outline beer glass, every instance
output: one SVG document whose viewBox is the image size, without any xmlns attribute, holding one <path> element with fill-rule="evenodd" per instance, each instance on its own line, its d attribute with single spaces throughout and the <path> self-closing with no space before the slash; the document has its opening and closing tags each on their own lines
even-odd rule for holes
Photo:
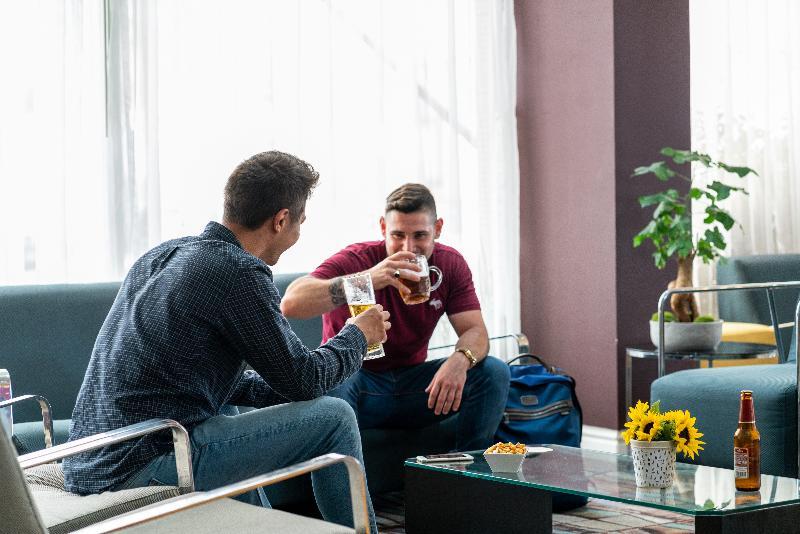
<svg viewBox="0 0 800 534">
<path fill-rule="evenodd" d="M 363 273 L 347 276 L 343 278 L 343 285 L 351 316 L 354 317 L 372 307 L 376 304 L 374 289 L 371 280 L 371 276 L 367 273 Z M 385 354 L 381 343 L 376 343 L 367 347 L 367 352 L 363 359 L 366 360 L 383 357 Z"/>
<path fill-rule="evenodd" d="M 441 270 L 435 266 L 429 266 L 426 256 L 422 254 L 418 254 L 415 258 L 408 262 L 415 263 L 420 267 L 420 271 L 415 273 L 420 277 L 420 281 L 414 281 L 402 278 L 399 280 L 412 292 L 408 295 L 403 295 L 404 302 L 408 305 L 412 305 L 426 302 L 430 297 L 430 293 L 438 288 L 443 280 L 443 276 Z M 437 274 L 437 282 L 431 287 L 430 276 L 431 270 Z"/>
</svg>

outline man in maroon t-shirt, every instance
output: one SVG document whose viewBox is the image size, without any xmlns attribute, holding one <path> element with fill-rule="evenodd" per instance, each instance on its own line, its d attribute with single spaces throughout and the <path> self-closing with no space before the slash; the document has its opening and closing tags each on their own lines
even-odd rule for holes
<svg viewBox="0 0 800 534">
<path fill-rule="evenodd" d="M 437 217 L 435 201 L 427 187 L 419 184 L 407 184 L 390 193 L 380 225 L 384 240 L 352 244 L 329 258 L 310 274 L 295 281 L 287 289 L 280 308 L 287 317 L 306 318 L 323 314 L 323 341 L 335 336 L 350 316 L 343 289 L 342 276 L 368 271 L 371 276 L 377 303 L 390 313 L 391 328 L 384 343 L 385 357 L 363 361 L 362 369 L 328 394 L 344 399 L 353 407 L 362 428 L 419 428 L 459 413 L 455 450 L 481 449 L 491 444 L 507 399 L 509 376 L 507 364 L 488 355 L 488 336 L 468 265 L 459 252 L 437 241 L 444 221 Z M 429 263 L 442 270 L 442 282 L 425 303 L 406 305 L 401 295 L 411 293 L 400 279 L 419 280 L 418 267 L 408 261 L 416 254 L 425 254 Z M 436 324 L 445 312 L 459 337 L 454 350 L 448 358 L 426 361 L 428 344 Z"/>
</svg>

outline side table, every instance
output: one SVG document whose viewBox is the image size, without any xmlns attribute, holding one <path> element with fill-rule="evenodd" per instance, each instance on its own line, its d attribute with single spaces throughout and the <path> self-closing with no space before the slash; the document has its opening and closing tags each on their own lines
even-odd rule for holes
<svg viewBox="0 0 800 534">
<path fill-rule="evenodd" d="M 707 361 L 709 367 L 713 367 L 714 361 L 725 360 L 767 359 L 776 355 L 777 349 L 776 345 L 732 342 L 721 342 L 716 349 L 704 351 L 670 352 L 664 353 L 667 360 L 684 360 Z M 630 347 L 626 349 L 625 370 L 625 392 L 626 408 L 632 405 L 632 359 L 658 359 L 658 352 L 656 348 L 642 348 Z"/>
</svg>

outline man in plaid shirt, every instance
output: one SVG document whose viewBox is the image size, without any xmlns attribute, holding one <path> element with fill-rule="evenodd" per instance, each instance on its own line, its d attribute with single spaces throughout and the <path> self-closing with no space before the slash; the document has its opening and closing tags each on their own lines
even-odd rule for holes
<svg viewBox="0 0 800 534">
<path fill-rule="evenodd" d="M 223 223 L 210 222 L 200 235 L 167 241 L 148 252 L 132 266 L 99 333 L 73 413 L 70 441 L 153 418 L 174 418 L 190 431 L 196 489 L 208 490 L 334 451 L 362 460 L 360 436 L 352 408 L 343 400 L 322 396 L 359 370 L 367 345 L 385 340 L 389 314 L 378 305 L 350 320 L 340 333 L 316 349 L 305 348 L 280 311 L 280 296 L 274 284 L 270 266 L 299 239 L 307 199 L 319 179 L 316 171 L 302 160 L 280 152 L 265 152 L 251 157 L 236 168 L 226 184 Z M 175 463 L 170 439 L 153 435 L 77 455 L 64 462 L 66 488 L 82 494 L 159 484 L 176 485 Z M 316 497 L 324 519 L 352 526 L 352 514 L 345 467 L 336 465 L 312 474 Z M 253 411 L 235 415 L 235 405 L 256 407 Z M 373 532 L 377 532 L 368 496 Z"/>
</svg>

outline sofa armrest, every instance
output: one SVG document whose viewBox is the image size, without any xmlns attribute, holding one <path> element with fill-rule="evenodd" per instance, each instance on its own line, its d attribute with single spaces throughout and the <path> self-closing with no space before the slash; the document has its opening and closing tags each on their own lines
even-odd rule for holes
<svg viewBox="0 0 800 534">
<path fill-rule="evenodd" d="M 111 431 L 90 436 L 39 451 L 23 455 L 18 458 L 21 469 L 26 469 L 60 460 L 81 453 L 136 438 L 166 429 L 171 429 L 175 454 L 179 490 L 182 494 L 194 491 L 193 473 L 191 459 L 191 448 L 188 433 L 184 427 L 174 420 L 166 419 L 152 419 Z"/>
<path fill-rule="evenodd" d="M 52 409 L 48 400 L 42 396 L 38 395 L 24 395 L 0 402 L 0 409 L 23 401 L 32 400 L 36 400 L 39 404 L 41 411 L 45 444 L 46 449 L 52 447 L 53 443 L 53 432 Z"/>
<path fill-rule="evenodd" d="M 116 531 L 147 522 L 158 518 L 224 498 L 242 494 L 264 486 L 284 481 L 338 463 L 344 463 L 347 469 L 355 530 L 358 534 L 369 533 L 369 517 L 366 502 L 366 485 L 360 462 L 352 457 L 334 453 L 329 453 L 298 464 L 253 477 L 209 491 L 195 493 L 174 499 L 101 522 L 77 531 L 76 534 L 96 534 Z"/>
</svg>

